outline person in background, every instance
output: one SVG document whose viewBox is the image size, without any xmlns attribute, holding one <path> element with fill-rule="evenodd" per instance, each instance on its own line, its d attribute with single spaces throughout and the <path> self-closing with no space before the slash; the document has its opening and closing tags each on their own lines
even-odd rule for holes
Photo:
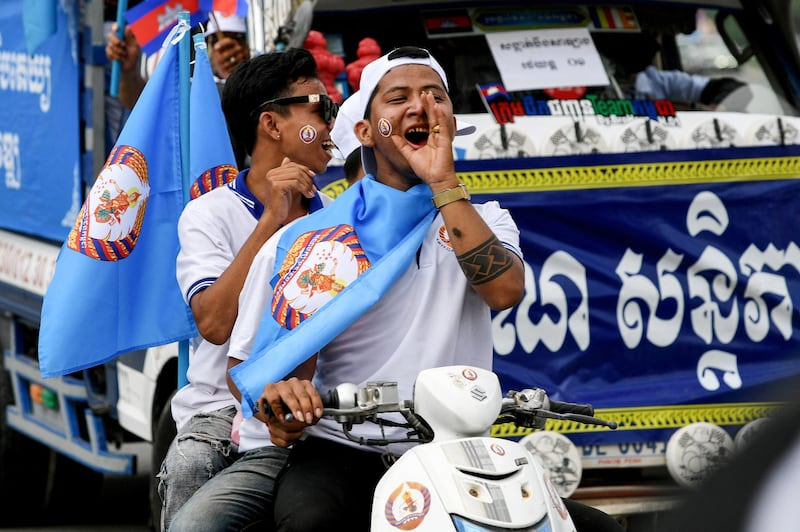
<svg viewBox="0 0 800 532">
<path fill-rule="evenodd" d="M 353 132 L 355 124 L 360 120 L 357 98 L 349 98 L 340 106 L 337 117 L 337 126 L 331 131 L 331 137 L 335 145 L 334 154 L 337 158 L 344 160 L 343 169 L 348 187 L 363 177 L 365 173 L 362 163 L 361 152 L 361 145 Z"/>
<path fill-rule="evenodd" d="M 674 508 L 664 514 L 653 532 L 764 532 L 769 531 L 800 532 L 800 510 L 797 505 L 797 496 L 800 491 L 800 401 L 800 378 L 794 376 L 778 386 L 778 407 L 759 425 L 753 428 L 754 433 L 739 445 L 731 459 L 681 496 Z"/>
<path fill-rule="evenodd" d="M 744 84 L 730 77 L 712 78 L 697 74 L 692 74 L 679 70 L 661 70 L 654 65 L 654 59 L 661 50 L 661 46 L 658 35 L 643 31 L 635 33 L 613 34 L 597 34 L 593 36 L 599 52 L 609 60 L 623 97 L 655 100 L 666 99 L 687 108 L 700 105 L 712 110 L 727 96 Z"/>
<path fill-rule="evenodd" d="M 218 12 L 211 12 L 204 34 L 206 40 L 210 63 L 218 87 L 221 91 L 225 81 L 230 74 L 241 62 L 250 58 L 250 50 L 246 33 L 246 19 L 235 15 L 225 16 Z M 118 99 L 128 111 L 132 110 L 146 83 L 145 72 L 152 72 L 158 57 L 150 57 L 144 60 L 140 47 L 130 27 L 126 26 L 123 40 L 117 36 L 117 25 L 114 21 L 107 36 L 106 56 L 109 61 L 118 60 L 122 63 Z M 232 142 L 237 168 L 244 168 L 248 163 L 244 148 Z M 146 66 L 141 65 L 145 60 Z"/>
<path fill-rule="evenodd" d="M 333 200 L 318 193 L 313 181 L 314 174 L 324 172 L 332 156 L 330 134 L 337 108 L 327 95 L 311 54 L 304 49 L 287 48 L 284 52 L 261 55 L 245 61 L 229 76 L 223 90 L 222 106 L 234 139 L 247 149 L 253 163 L 229 185 L 212 190 L 188 204 L 178 224 L 181 248 L 178 260 L 178 278 L 204 339 L 189 368 L 190 387 L 181 390 L 172 405 L 178 414 L 196 421 L 213 415 L 220 428 L 215 442 L 232 450 L 233 399 L 226 383 L 229 349 L 234 349 L 233 327 L 249 298 L 242 286 L 258 252 L 279 228 Z M 206 441 L 183 428 L 161 474 L 165 484 L 187 500 L 171 521 L 170 530 L 190 532 L 252 529 L 269 530 L 272 525 L 271 503 L 274 480 L 284 464 L 288 450 L 271 445 L 264 422 L 251 417 L 238 425 L 238 459 L 226 454 L 227 467 L 188 486 L 172 476 L 173 464 L 203 472 L 192 456 L 202 457 L 201 452 L 187 455 L 184 451 L 202 445 Z M 216 413 L 191 415 L 212 398 L 225 409 Z M 249 504 L 231 505 L 230 501 L 239 498 Z"/>
<path fill-rule="evenodd" d="M 249 59 L 251 55 L 247 37 L 246 19 L 235 15 L 225 17 L 218 12 L 211 12 L 204 34 L 208 48 L 210 61 L 214 74 L 219 85 L 224 84 L 225 81 L 240 63 Z"/>
<path fill-rule="evenodd" d="M 343 167 L 345 176 L 348 186 L 352 186 L 357 181 L 364 177 L 365 173 L 362 163 L 361 151 L 358 147 L 350 153 L 345 160 Z"/>
<path fill-rule="evenodd" d="M 247 39 L 246 19 L 235 15 L 227 17 L 218 12 L 212 12 L 207 23 L 204 35 L 206 39 L 210 62 L 216 80 L 220 87 L 239 63 L 250 58 L 250 49 Z M 117 36 L 117 23 L 113 22 L 107 35 L 106 56 L 109 61 L 120 60 L 122 65 L 119 92 L 119 99 L 128 110 L 133 108 L 146 83 L 146 74 L 142 71 L 151 72 L 155 65 L 151 63 L 158 58 L 148 58 L 146 68 L 142 66 L 143 58 L 141 49 L 130 27 L 126 26 L 123 40 Z"/>
</svg>

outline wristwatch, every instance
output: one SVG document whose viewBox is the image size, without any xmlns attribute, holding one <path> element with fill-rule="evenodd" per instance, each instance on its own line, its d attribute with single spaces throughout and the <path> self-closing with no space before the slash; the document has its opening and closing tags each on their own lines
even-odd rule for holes
<svg viewBox="0 0 800 532">
<path fill-rule="evenodd" d="M 445 205 L 460 200 L 470 200 L 470 195 L 465 184 L 461 183 L 456 187 L 444 190 L 432 196 L 432 200 L 434 207 L 438 210 Z"/>
</svg>

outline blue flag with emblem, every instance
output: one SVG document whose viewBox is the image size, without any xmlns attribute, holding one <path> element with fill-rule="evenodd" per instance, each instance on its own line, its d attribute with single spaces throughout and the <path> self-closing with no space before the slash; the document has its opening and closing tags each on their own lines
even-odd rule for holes
<svg viewBox="0 0 800 532">
<path fill-rule="evenodd" d="M 224 115 L 221 107 L 219 90 L 214 79 L 208 56 L 206 43 L 201 34 L 193 35 L 195 50 L 195 62 L 192 79 L 190 99 L 190 176 L 193 182 L 190 187 L 190 198 L 194 199 L 215 188 L 233 181 L 238 173 Z"/>
<path fill-rule="evenodd" d="M 165 43 L 164 53 L 87 197 L 75 223 L 60 251 L 53 278 L 43 301 L 39 342 L 39 360 L 41 375 L 46 378 L 63 375 L 102 363 L 126 352 L 190 338 L 197 334 L 191 312 L 183 300 L 175 275 L 175 263 L 178 251 L 177 222 L 183 207 L 182 170 L 180 151 L 180 75 L 177 37 Z M 188 38 L 188 25 L 183 31 L 183 38 Z"/>
<path fill-rule="evenodd" d="M 251 416 L 265 384 L 280 380 L 332 340 L 373 306 L 410 265 L 436 214 L 431 202 L 431 189 L 423 183 L 404 192 L 379 183 L 369 174 L 348 189 L 329 206 L 297 221 L 280 236 L 272 279 L 273 297 L 262 320 L 249 359 L 231 369 L 230 375 L 242 394 L 243 413 L 247 417 Z"/>
</svg>

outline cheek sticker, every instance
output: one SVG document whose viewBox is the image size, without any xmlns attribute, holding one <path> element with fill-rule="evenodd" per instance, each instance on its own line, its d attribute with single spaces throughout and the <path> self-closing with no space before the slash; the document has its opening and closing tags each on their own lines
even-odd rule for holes
<svg viewBox="0 0 800 532">
<path fill-rule="evenodd" d="M 302 142 L 306 144 L 310 144 L 316 139 L 317 135 L 317 131 L 312 125 L 306 125 L 301 128 L 299 132 L 299 136 Z"/>
<path fill-rule="evenodd" d="M 378 130 L 381 135 L 385 137 L 389 137 L 392 132 L 392 128 L 391 124 L 387 119 L 382 117 L 378 121 Z"/>
</svg>

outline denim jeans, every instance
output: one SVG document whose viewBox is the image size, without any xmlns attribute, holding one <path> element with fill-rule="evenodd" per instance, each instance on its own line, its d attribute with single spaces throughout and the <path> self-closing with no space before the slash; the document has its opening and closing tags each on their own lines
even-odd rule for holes
<svg viewBox="0 0 800 532">
<path fill-rule="evenodd" d="M 303 532 L 323 530 L 346 530 L 350 532 L 368 532 L 370 527 L 370 516 L 374 489 L 387 470 L 381 453 L 354 447 L 318 437 L 307 437 L 304 441 L 295 443 L 286 468 L 279 481 L 274 511 L 278 531 L 285 532 Z"/>
<path fill-rule="evenodd" d="M 235 461 L 238 456 L 238 449 L 231 439 L 232 420 L 236 413 L 234 405 L 213 412 L 196 414 L 184 425 L 171 444 L 160 467 L 158 491 L 162 501 L 161 531 L 170 530 L 172 518 L 185 502 L 206 482 Z"/>
<path fill-rule="evenodd" d="M 215 532 L 252 530 L 267 531 L 274 530 L 273 505 L 276 479 L 286 463 L 289 453 L 288 449 L 271 446 L 249 450 L 235 462 L 202 486 L 183 506 L 173 518 L 170 532 Z"/>
</svg>

